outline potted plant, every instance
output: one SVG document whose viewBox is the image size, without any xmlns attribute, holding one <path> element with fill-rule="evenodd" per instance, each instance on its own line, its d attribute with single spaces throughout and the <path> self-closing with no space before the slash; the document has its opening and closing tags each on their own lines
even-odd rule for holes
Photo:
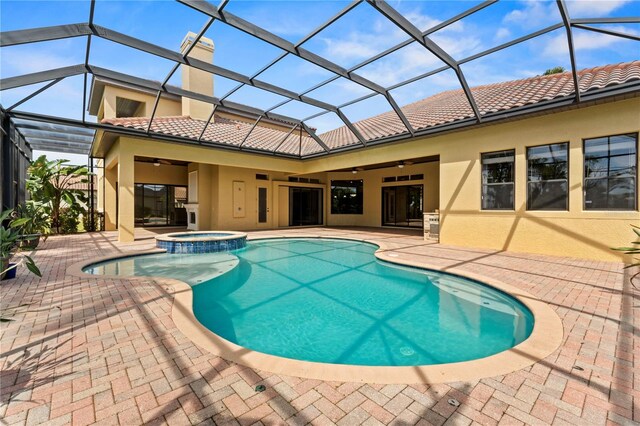
<svg viewBox="0 0 640 426">
<path fill-rule="evenodd" d="M 24 256 L 23 260 L 10 266 L 9 262 L 11 258 L 19 249 L 19 243 L 22 233 L 22 226 L 29 222 L 29 218 L 15 218 L 14 210 L 10 209 L 0 213 L 0 279 L 4 278 L 7 271 L 17 267 L 20 263 L 24 262 L 29 271 L 41 278 L 41 274 L 34 262 L 29 256 Z"/>
<path fill-rule="evenodd" d="M 50 231 L 50 218 L 45 203 L 29 200 L 23 205 L 19 206 L 18 211 L 20 217 L 29 219 L 26 223 L 21 226 L 22 234 L 21 236 L 20 247 L 24 249 L 34 249 L 38 246 L 41 236 L 45 236 L 45 241 Z"/>
</svg>

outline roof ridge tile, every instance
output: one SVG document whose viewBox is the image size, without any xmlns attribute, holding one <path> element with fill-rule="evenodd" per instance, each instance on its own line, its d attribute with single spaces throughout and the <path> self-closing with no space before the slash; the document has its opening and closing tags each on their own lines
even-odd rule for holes
<svg viewBox="0 0 640 426">
<path fill-rule="evenodd" d="M 502 111 L 570 95 L 574 92 L 574 85 L 572 71 L 531 77 L 476 86 L 470 88 L 481 114 Z M 413 128 L 419 130 L 474 117 L 473 111 L 462 89 L 454 89 L 441 92 L 406 105 L 400 108 Z M 577 71 L 581 93 L 640 79 L 640 59 L 629 62 L 603 65 Z M 244 140 L 252 124 L 245 121 L 215 114 L 202 139 L 207 141 L 238 146 Z M 183 115 L 175 116 L 154 117 L 151 130 L 155 132 L 189 138 L 198 138 L 207 121 Z M 391 110 L 384 113 L 352 123 L 362 134 L 371 139 L 377 139 L 406 132 L 395 111 Z M 302 146 L 302 155 L 319 152 L 319 145 L 310 137 L 290 134 L 281 145 L 278 152 L 297 154 L 297 149 Z M 260 133 L 252 132 L 249 146 L 276 146 L 289 132 L 259 125 Z M 334 148 L 358 143 L 357 139 L 345 125 L 319 135 L 330 148 Z M 150 117 L 125 117 L 100 120 L 103 123 L 146 130 Z"/>
</svg>

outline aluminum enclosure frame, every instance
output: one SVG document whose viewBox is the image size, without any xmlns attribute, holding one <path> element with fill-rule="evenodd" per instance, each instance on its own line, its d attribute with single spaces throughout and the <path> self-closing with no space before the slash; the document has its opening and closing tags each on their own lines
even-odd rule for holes
<svg viewBox="0 0 640 426">
<path fill-rule="evenodd" d="M 424 31 L 418 29 L 385 0 L 354 0 L 295 44 L 225 10 L 229 0 L 224 0 L 217 6 L 203 0 L 176 0 L 182 4 L 202 14 L 207 20 L 186 51 L 181 53 L 94 24 L 95 0 L 91 0 L 88 22 L 4 32 L 0 33 L 0 47 L 82 37 L 86 38 L 85 63 L 28 74 L 0 79 L 0 91 L 43 82 L 47 84 L 2 111 L 12 120 L 21 119 L 16 126 L 32 149 L 59 149 L 67 152 L 90 153 L 94 130 L 99 129 L 115 133 L 154 138 L 168 141 L 302 159 L 399 140 L 505 119 L 521 114 L 575 104 L 592 99 L 640 91 L 640 84 L 627 84 L 588 93 L 580 93 L 576 67 L 573 28 L 639 41 L 639 36 L 593 26 L 601 24 L 640 23 L 640 17 L 596 18 L 571 19 L 564 0 L 556 0 L 561 22 L 459 60 L 455 59 L 428 36 L 494 4 L 499 0 L 487 0 Z M 460 65 L 563 28 L 565 32 L 574 86 L 574 93 L 562 98 L 525 107 L 482 115 Z M 410 36 L 406 40 L 348 69 L 305 49 L 303 45 L 363 3 Z M 414 129 L 390 92 L 395 89 L 447 70 L 454 72 L 474 114 L 474 118 L 418 130 Z M 155 103 L 145 132 L 86 120 L 87 102 L 87 81 L 89 76 L 104 78 L 131 85 L 155 93 Z M 190 57 L 190 51 L 216 20 L 280 49 L 281 53 L 257 72 L 249 76 Z M 93 36 L 174 62 L 174 66 L 161 83 L 91 65 L 89 61 Z M 382 86 L 360 75 L 356 71 L 414 42 L 418 43 L 442 61 L 444 66 L 387 87 Z M 175 136 L 153 132 L 152 127 L 160 98 L 164 93 L 195 99 L 212 104 L 212 112 L 198 139 Z M 79 75 L 84 77 L 83 115 L 80 121 L 16 110 L 19 106 L 67 78 Z M 367 140 L 343 112 L 344 108 L 378 95 L 382 96 L 407 131 L 391 136 Z M 294 56 L 331 72 L 333 76 L 299 93 L 259 80 L 260 75 L 289 55 Z M 255 121 L 240 146 L 201 140 L 218 107 L 233 109 L 253 116 Z M 187 66 L 236 81 L 238 85 L 221 97 L 207 96 L 169 85 L 169 81 L 181 65 Z M 333 112 L 359 143 L 331 149 L 307 122 L 313 119 Z M 338 106 L 307 96 L 310 92 L 339 79 L 344 78 L 372 92 Z M 244 145 L 262 119 L 274 119 L 284 122 L 290 129 L 272 150 L 250 148 Z M 244 86 L 250 86 L 287 98 L 270 108 L 262 109 L 229 101 L 227 98 Z M 298 154 L 279 152 L 280 147 L 295 130 L 303 131 L 317 143 L 322 151 L 308 155 L 302 155 L 302 137 Z M 272 111 L 292 101 L 297 101 L 321 109 L 319 113 L 300 119 L 277 114 Z M 74 132 L 74 128 L 91 129 Z"/>
</svg>

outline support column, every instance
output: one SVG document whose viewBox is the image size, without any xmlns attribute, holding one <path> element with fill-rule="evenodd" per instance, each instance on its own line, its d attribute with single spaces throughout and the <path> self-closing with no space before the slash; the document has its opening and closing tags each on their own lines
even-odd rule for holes
<svg viewBox="0 0 640 426">
<path fill-rule="evenodd" d="M 134 155 L 121 148 L 118 165 L 118 240 L 121 242 L 134 242 L 134 228 L 135 224 L 134 209 L 135 202 L 134 193 Z"/>
<path fill-rule="evenodd" d="M 91 154 L 88 158 L 89 166 L 90 177 L 89 184 L 89 205 L 88 212 L 90 216 L 88 222 L 90 228 L 86 231 L 93 232 L 96 230 L 95 225 L 95 206 L 94 183 L 94 160 Z"/>
<path fill-rule="evenodd" d="M 113 164 L 110 169 L 105 167 L 103 171 L 104 175 L 103 179 L 104 179 L 104 210 L 105 231 L 113 231 L 117 229 L 117 194 L 118 164 Z"/>
</svg>

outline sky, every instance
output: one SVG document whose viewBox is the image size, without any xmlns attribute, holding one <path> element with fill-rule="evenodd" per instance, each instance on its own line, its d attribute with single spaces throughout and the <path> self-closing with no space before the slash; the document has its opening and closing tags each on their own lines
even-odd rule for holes
<svg viewBox="0 0 640 426">
<path fill-rule="evenodd" d="M 434 33 L 429 36 L 455 59 L 459 60 L 562 21 L 555 1 L 503 0 Z M 176 51 L 188 31 L 198 32 L 207 20 L 206 16 L 175 1 L 119 1 L 97 0 L 94 23 Z M 307 42 L 302 47 L 349 69 L 409 37 L 365 1 Z M 565 30 L 559 29 L 538 38 L 464 64 L 461 68 L 470 86 L 474 86 L 535 76 L 554 66 L 570 67 Z M 341 1 L 252 1 L 230 0 L 225 10 L 262 27 L 295 44 L 349 3 Z M 86 37 L 1 48 L 0 73 L 2 78 L 83 63 Z M 215 43 L 214 64 L 251 76 L 282 53 L 279 49 L 218 21 L 205 33 Z M 89 1 L 0 1 L 0 28 L 5 31 L 88 21 Z M 358 74 L 386 88 L 440 67 L 444 64 L 416 42 L 357 70 Z M 174 63 L 136 50 L 94 37 L 88 63 L 152 80 L 164 80 Z M 573 29 L 576 60 L 579 69 L 640 59 L 640 42 L 578 29 Z M 83 76 L 67 78 L 16 109 L 77 119 L 82 117 Z M 332 76 L 330 72 L 291 54 L 255 78 L 301 93 Z M 477 1 L 391 1 L 390 5 L 423 31 L 481 2 Z M 640 16 L 640 0 L 568 0 L 567 5 L 571 18 Z M 390 91 L 401 107 L 442 91 L 461 88 L 455 74 L 448 70 Z M 370 94 L 370 90 L 341 77 L 326 86 L 309 92 L 307 96 L 336 105 Z M 245 85 L 228 96 L 229 100 L 268 110 L 286 99 L 281 96 Z M 389 111 L 391 107 L 381 95 L 344 108 L 344 113 L 353 122 Z M 293 100 L 273 112 L 299 119 L 304 119 L 323 110 Z M 44 83 L 0 92 L 0 103 L 6 108 L 41 87 Z M 306 122 L 320 133 L 343 125 L 333 112 Z M 216 75 L 213 96 L 224 97 L 238 84 L 233 81 Z M 599 27 L 635 35 L 640 34 L 640 24 L 608 24 Z M 169 83 L 180 86 L 180 72 Z M 95 119 L 84 112 L 87 120 Z"/>
</svg>

